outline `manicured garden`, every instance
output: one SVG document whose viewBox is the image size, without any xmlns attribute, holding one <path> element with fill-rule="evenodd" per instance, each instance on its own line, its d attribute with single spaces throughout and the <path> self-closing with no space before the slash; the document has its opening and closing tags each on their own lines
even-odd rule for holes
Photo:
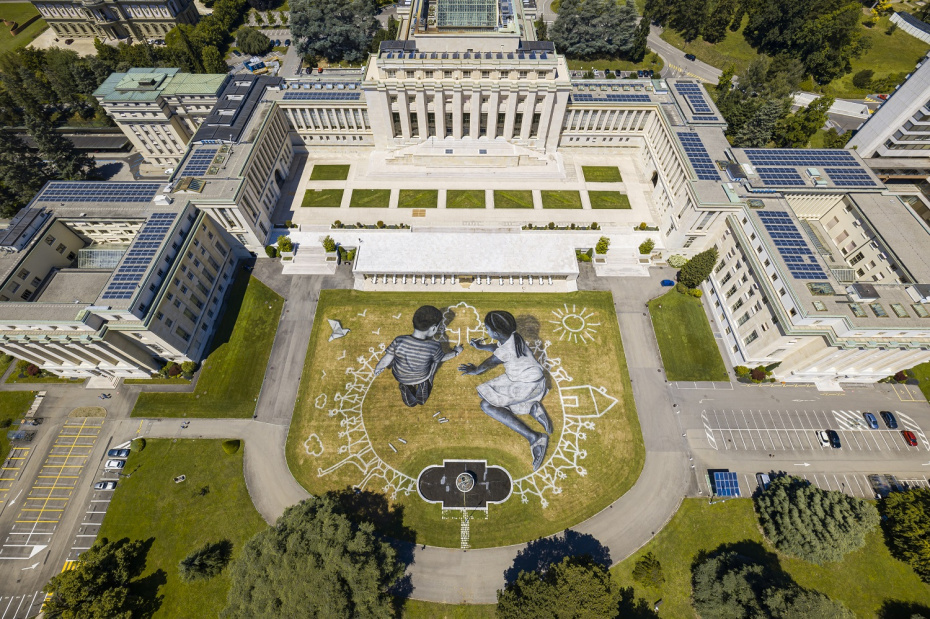
<svg viewBox="0 0 930 619">
<path fill-rule="evenodd" d="M 350 201 L 350 207 L 357 208 L 389 208 L 391 190 L 387 189 L 354 189 L 351 194 Z"/>
<path fill-rule="evenodd" d="M 236 557 L 246 541 L 265 527 L 265 523 L 252 504 L 243 476 L 243 447 L 231 454 L 225 453 L 220 440 L 193 440 L 147 439 L 144 449 L 139 450 L 139 441 L 135 441 L 125 469 L 129 474 L 120 478 L 99 534 L 112 541 L 127 537 L 131 540 L 151 540 L 144 572 L 133 593 L 149 598 L 162 597 L 152 617 L 168 618 L 217 616 L 224 607 L 229 586 L 228 569 L 209 579 L 184 582 L 179 577 L 178 564 L 189 553 L 207 543 L 227 541 L 232 544 L 232 556 Z M 187 476 L 183 483 L 175 483 L 174 478 L 180 475 Z"/>
<path fill-rule="evenodd" d="M 23 360 L 15 360 L 15 364 L 6 381 L 7 384 L 58 384 L 79 383 L 85 379 L 77 378 L 63 378 L 55 375 L 50 372 L 28 362 Z"/>
<path fill-rule="evenodd" d="M 0 393 L 0 463 L 4 462 L 10 450 L 10 443 L 6 432 L 16 428 L 20 420 L 31 405 L 35 397 L 35 391 L 5 391 Z"/>
<path fill-rule="evenodd" d="M 11 35 L 9 28 L 0 29 L 0 53 L 11 51 L 27 46 L 31 42 L 48 27 L 44 19 L 38 19 L 15 36 Z M 0 3 L 0 20 L 14 22 L 21 25 L 33 17 L 39 15 L 38 10 L 30 3 L 26 2 Z"/>
<path fill-rule="evenodd" d="M 452 209 L 459 208 L 486 208 L 485 197 L 485 190 L 447 190 L 446 195 L 446 208 Z"/>
<path fill-rule="evenodd" d="M 603 191 L 589 191 L 588 195 L 592 209 L 632 209 L 628 196 L 619 192 Z"/>
<path fill-rule="evenodd" d="M 671 381 L 728 381 L 729 378 L 700 299 L 673 290 L 668 293 L 650 302 L 649 308 L 667 379 Z"/>
<path fill-rule="evenodd" d="M 301 207 L 320 208 L 340 208 L 344 192 L 344 189 L 317 189 L 319 190 L 307 189 L 301 203 Z"/>
<path fill-rule="evenodd" d="M 141 393 L 132 414 L 136 417 L 235 417 L 244 418 L 252 416 L 261 387 L 284 302 L 282 298 L 243 269 L 238 275 L 229 294 L 221 321 L 210 345 L 211 351 L 205 360 L 194 393 Z"/>
<path fill-rule="evenodd" d="M 494 192 L 494 209 L 534 208 L 533 198 L 531 190 L 498 190 Z"/>
<path fill-rule="evenodd" d="M 582 207 L 580 192 L 576 191 L 554 190 L 541 190 L 541 195 L 542 205 L 544 209 L 581 209 Z"/>
<path fill-rule="evenodd" d="M 618 167 L 614 166 L 582 166 L 583 175 L 585 182 L 593 183 L 594 182 L 622 182 L 622 177 Z"/>
<path fill-rule="evenodd" d="M 436 208 L 438 205 L 438 190 L 400 190 L 398 198 L 398 208 Z"/>
<path fill-rule="evenodd" d="M 320 165 L 318 164 L 313 166 L 310 176 L 310 181 L 336 181 L 347 180 L 350 169 L 350 165 Z"/>
</svg>

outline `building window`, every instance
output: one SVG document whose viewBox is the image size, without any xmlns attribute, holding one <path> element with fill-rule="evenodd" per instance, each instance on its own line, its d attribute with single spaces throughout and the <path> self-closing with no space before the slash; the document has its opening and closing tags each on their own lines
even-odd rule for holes
<svg viewBox="0 0 930 619">
<path fill-rule="evenodd" d="M 56 248 L 56 253 L 57 251 L 60 255 L 61 254 L 65 251 L 66 247 L 64 244 L 59 244 Z"/>
<path fill-rule="evenodd" d="M 21 269 L 18 274 L 18 278 L 25 280 L 28 276 L 30 272 L 26 269 Z"/>
<path fill-rule="evenodd" d="M 55 239 L 56 240 L 54 236 L 47 236 L 45 239 L 45 243 L 50 246 L 54 243 Z"/>
<path fill-rule="evenodd" d="M 754 330 L 751 334 L 744 339 L 744 344 L 748 345 L 754 341 L 759 338 L 758 332 Z"/>
</svg>

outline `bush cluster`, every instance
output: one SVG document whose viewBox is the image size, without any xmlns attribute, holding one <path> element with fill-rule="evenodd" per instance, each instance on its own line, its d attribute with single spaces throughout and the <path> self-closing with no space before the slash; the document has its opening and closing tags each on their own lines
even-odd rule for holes
<svg viewBox="0 0 930 619">
<path fill-rule="evenodd" d="M 598 241 L 595 247 L 595 252 L 598 254 L 605 254 L 608 252 L 610 244 L 610 238 L 602 236 Z"/>
<path fill-rule="evenodd" d="M 639 245 L 639 253 L 642 255 L 647 255 L 651 253 L 655 246 L 655 241 L 652 239 L 647 239 Z"/>
<path fill-rule="evenodd" d="M 336 243 L 331 237 L 327 235 L 322 241 L 323 248 L 327 252 L 332 252 L 336 250 Z"/>
<path fill-rule="evenodd" d="M 681 268 L 687 261 L 687 259 L 680 255 L 676 254 L 669 257 L 667 261 L 668 265 L 673 268 Z"/>
</svg>

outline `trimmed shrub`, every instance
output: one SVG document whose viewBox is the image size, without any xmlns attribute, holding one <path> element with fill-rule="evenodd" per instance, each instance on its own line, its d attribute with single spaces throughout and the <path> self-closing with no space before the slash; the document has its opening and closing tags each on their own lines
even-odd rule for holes
<svg viewBox="0 0 930 619">
<path fill-rule="evenodd" d="M 281 253 L 293 251 L 293 243 L 289 236 L 282 235 L 278 237 L 277 242 L 278 251 Z"/>
<path fill-rule="evenodd" d="M 865 69 L 856 73 L 852 78 L 852 82 L 855 87 L 861 89 L 866 89 L 871 86 L 873 75 L 874 77 L 874 71 L 870 69 Z"/>
<path fill-rule="evenodd" d="M 140 437 L 132 441 L 134 445 L 134 448 L 141 452 L 144 450 L 147 444 L 145 438 Z"/>
<path fill-rule="evenodd" d="M 33 377 L 38 376 L 41 370 L 37 365 L 29 364 L 26 369 L 26 375 Z"/>
<path fill-rule="evenodd" d="M 907 374 L 903 371 L 898 371 L 894 376 L 894 380 L 900 383 L 905 382 L 906 382 L 908 378 Z"/>
<path fill-rule="evenodd" d="M 703 293 L 702 294 L 702 290 L 696 288 L 694 289 L 690 289 L 688 292 L 689 295 L 696 298 L 701 298 Z"/>
<path fill-rule="evenodd" d="M 639 245 L 639 253 L 642 255 L 646 255 L 650 254 L 655 246 L 655 241 L 652 239 L 647 239 Z"/>
<path fill-rule="evenodd" d="M 646 222 L 641 222 L 638 227 L 639 230 L 643 231 L 647 230 L 648 226 Z"/>
<path fill-rule="evenodd" d="M 277 248 L 273 245 L 270 245 L 265 247 L 266 255 L 270 258 L 276 258 L 278 254 Z"/>
<path fill-rule="evenodd" d="M 181 370 L 183 374 L 186 378 L 191 378 L 194 373 L 198 367 L 198 363 L 191 361 L 186 361 L 181 364 Z"/>
<path fill-rule="evenodd" d="M 739 366 L 735 366 L 734 369 L 735 372 L 738 377 L 744 377 L 748 376 L 750 372 L 750 368 L 741 365 Z"/>
<path fill-rule="evenodd" d="M 757 367 L 757 368 L 752 369 L 749 373 L 750 378 L 755 382 L 760 382 L 766 379 L 767 374 L 764 368 Z"/>
<path fill-rule="evenodd" d="M 687 289 L 689 288 L 680 282 L 675 285 L 675 289 L 677 293 L 683 294 L 687 294 L 689 289 Z"/>
<path fill-rule="evenodd" d="M 237 439 L 224 440 L 222 444 L 223 451 L 227 454 L 231 455 L 235 453 L 239 450 L 241 445 L 241 441 Z"/>
<path fill-rule="evenodd" d="M 173 378 L 176 377 L 182 373 L 182 369 L 180 365 L 172 362 L 168 366 L 167 372 L 168 376 Z"/>
<path fill-rule="evenodd" d="M 598 222 L 592 222 L 591 226 L 589 227 L 593 230 L 599 230 L 600 228 L 600 226 L 596 223 Z"/>
<path fill-rule="evenodd" d="M 331 237 L 327 235 L 322 241 L 323 248 L 327 252 L 332 252 L 336 250 L 336 243 Z M 362 226 L 358 223 L 359 227 Z"/>
<path fill-rule="evenodd" d="M 681 268 L 687 261 L 687 259 L 680 255 L 675 254 L 668 258 L 667 262 L 670 267 L 677 268 Z"/>
<path fill-rule="evenodd" d="M 605 254 L 608 252 L 610 244 L 610 238 L 601 236 L 595 247 L 595 252 L 598 254 Z"/>
</svg>

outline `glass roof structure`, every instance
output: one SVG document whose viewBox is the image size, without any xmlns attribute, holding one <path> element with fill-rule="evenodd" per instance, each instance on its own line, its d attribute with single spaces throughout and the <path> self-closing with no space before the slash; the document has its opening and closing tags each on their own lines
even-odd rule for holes
<svg viewBox="0 0 930 619">
<path fill-rule="evenodd" d="M 483 28 L 488 29 L 495 28 L 498 24 L 498 0 L 437 0 L 437 28 Z"/>
</svg>

